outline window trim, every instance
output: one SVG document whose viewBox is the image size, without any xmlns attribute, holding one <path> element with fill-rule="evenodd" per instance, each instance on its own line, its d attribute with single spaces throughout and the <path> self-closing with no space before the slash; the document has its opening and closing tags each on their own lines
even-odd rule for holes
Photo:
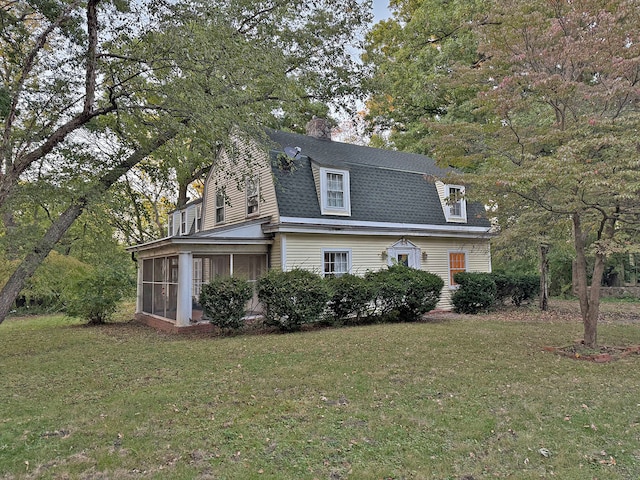
<svg viewBox="0 0 640 480">
<path fill-rule="evenodd" d="M 352 250 L 349 248 L 322 248 L 321 263 L 322 276 L 326 278 L 328 275 L 341 276 L 345 274 L 350 274 L 352 271 Z M 325 269 L 326 262 L 325 261 L 325 254 L 335 254 L 337 253 L 345 253 L 347 256 L 347 268 L 346 272 L 337 272 L 340 274 L 338 275 L 334 272 L 327 272 Z M 334 262 L 335 265 L 335 259 Z"/>
<path fill-rule="evenodd" d="M 214 218 L 215 224 L 223 224 L 225 221 L 225 201 L 224 194 L 221 190 L 217 190 L 215 197 L 215 206 L 214 211 L 215 209 Z M 221 204 L 218 204 L 218 199 L 221 199 Z M 219 221 L 219 212 L 221 213 Z"/>
<path fill-rule="evenodd" d="M 461 271 L 468 272 L 468 252 L 465 250 L 448 250 L 448 275 L 449 289 L 455 289 L 460 288 L 458 284 L 453 281 L 453 275 Z M 453 270 L 452 265 L 452 257 L 451 259 L 452 254 L 460 254 L 464 255 L 464 270 L 461 270 L 458 268 L 455 269 L 455 273 L 452 273 Z"/>
<path fill-rule="evenodd" d="M 181 210 L 180 213 L 180 235 L 186 235 L 187 233 L 187 214 L 186 210 Z"/>
<path fill-rule="evenodd" d="M 246 200 L 245 198 L 246 212 L 246 217 L 254 217 L 259 215 L 260 193 L 260 180 L 257 175 L 252 177 L 247 177 L 245 184 L 245 192 Z M 255 186 L 256 193 L 249 196 L 249 183 L 252 182 Z M 255 207 L 255 211 L 250 212 L 249 210 L 253 205 L 250 206 L 249 202 L 254 196 L 256 202 Z"/>
<path fill-rule="evenodd" d="M 336 215 L 349 216 L 351 215 L 350 192 L 350 178 L 348 170 L 344 170 L 321 167 L 320 170 L 321 209 L 321 215 Z M 328 183 L 327 178 L 329 174 L 340 175 L 343 177 L 343 207 L 334 207 L 328 205 Z"/>
<path fill-rule="evenodd" d="M 202 205 L 198 203 L 195 207 L 195 216 L 194 220 L 195 224 L 195 232 L 197 232 L 201 231 L 202 227 Z"/>
<path fill-rule="evenodd" d="M 447 184 L 445 187 L 445 215 L 447 221 L 462 221 L 466 222 L 467 218 L 466 199 L 462 198 L 454 203 L 449 203 L 449 199 L 452 194 L 452 190 L 458 190 L 463 196 L 465 193 L 465 187 L 462 185 Z M 452 210 L 454 206 L 460 204 L 460 215 L 456 215 L 452 214 Z"/>
<path fill-rule="evenodd" d="M 408 262 L 408 267 L 416 269 L 421 269 L 421 249 L 416 246 L 392 246 L 387 249 L 387 265 L 392 266 L 399 263 L 397 257 L 406 253 Z"/>
</svg>

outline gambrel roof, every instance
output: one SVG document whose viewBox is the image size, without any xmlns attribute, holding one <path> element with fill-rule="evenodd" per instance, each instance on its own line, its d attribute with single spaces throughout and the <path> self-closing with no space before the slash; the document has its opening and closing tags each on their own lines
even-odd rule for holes
<svg viewBox="0 0 640 480">
<path fill-rule="evenodd" d="M 319 139 L 310 136 L 278 131 L 268 131 L 269 136 L 274 145 L 271 155 L 279 213 L 283 217 L 346 220 L 357 222 L 375 222 L 401 224 L 447 226 L 452 224 L 446 220 L 435 183 L 436 178 L 444 179 L 452 170 L 439 168 L 432 159 L 423 155 L 368 147 Z M 347 217 L 322 214 L 313 171 L 313 166 L 333 168 L 349 171 L 350 180 L 351 202 L 351 215 Z M 490 227 L 482 205 L 469 203 L 467 207 L 467 221 L 465 225 L 471 227 Z M 287 147 L 298 147 L 301 151 L 294 160 L 288 158 L 284 152 Z"/>
</svg>

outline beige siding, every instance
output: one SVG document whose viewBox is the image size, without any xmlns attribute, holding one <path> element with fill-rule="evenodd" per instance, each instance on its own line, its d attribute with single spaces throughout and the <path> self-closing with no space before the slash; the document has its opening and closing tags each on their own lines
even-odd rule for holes
<svg viewBox="0 0 640 480">
<path fill-rule="evenodd" d="M 318 165 L 312 162 L 311 164 L 314 181 L 319 205 L 322 205 L 321 190 L 321 189 L 320 182 L 321 184 L 320 175 L 320 170 Z"/>
<path fill-rule="evenodd" d="M 276 234 L 274 237 L 273 243 L 271 247 L 270 264 L 269 262 L 270 269 L 281 270 L 282 262 L 282 257 L 281 253 L 282 243 L 281 234 Z"/>
<path fill-rule="evenodd" d="M 203 215 L 203 229 L 207 230 L 219 226 L 237 224 L 253 218 L 262 218 L 272 216 L 274 221 L 278 221 L 278 211 L 273 178 L 270 166 L 268 153 L 253 142 L 251 145 L 240 145 L 232 160 L 230 155 L 225 151 L 221 152 L 214 168 L 209 176 L 205 185 Z M 259 209 L 257 215 L 247 216 L 247 204 L 245 186 L 245 179 L 251 175 L 257 175 L 259 179 Z M 216 192 L 220 189 L 224 189 L 227 197 L 227 203 L 225 207 L 225 218 L 224 223 L 216 225 L 215 220 L 215 208 Z"/>
<path fill-rule="evenodd" d="M 368 271 L 377 271 L 387 265 L 386 250 L 400 239 L 396 237 L 316 234 L 286 234 L 286 269 L 303 268 L 321 274 L 323 270 L 323 249 L 343 249 L 351 251 L 352 265 L 351 273 L 362 275 Z M 490 272 L 489 241 L 485 240 L 415 237 L 406 237 L 421 250 L 421 266 L 423 270 L 439 275 L 445 283 L 438 308 L 450 309 L 449 267 L 449 251 L 466 252 L 468 271 Z"/>
</svg>

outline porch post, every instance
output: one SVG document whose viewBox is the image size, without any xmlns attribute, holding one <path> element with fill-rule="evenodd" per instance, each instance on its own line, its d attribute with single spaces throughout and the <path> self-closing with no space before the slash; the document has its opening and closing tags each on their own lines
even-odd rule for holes
<svg viewBox="0 0 640 480">
<path fill-rule="evenodd" d="M 140 313 L 143 309 L 143 260 L 138 260 L 137 264 L 137 282 L 136 293 L 137 291 L 136 298 L 136 308 L 135 313 Z"/>
<path fill-rule="evenodd" d="M 186 252 L 179 252 L 178 275 L 177 309 L 176 316 L 176 326 L 189 326 L 192 315 L 192 280 L 193 282 L 192 252 L 188 251 Z"/>
</svg>

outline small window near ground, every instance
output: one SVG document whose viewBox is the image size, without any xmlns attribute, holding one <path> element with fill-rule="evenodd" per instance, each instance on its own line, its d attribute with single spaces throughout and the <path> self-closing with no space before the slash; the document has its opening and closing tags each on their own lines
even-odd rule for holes
<svg viewBox="0 0 640 480">
<path fill-rule="evenodd" d="M 450 252 L 449 255 L 450 286 L 457 286 L 457 284 L 454 280 L 454 275 L 459 272 L 463 272 L 466 271 L 466 253 L 462 252 Z"/>
<path fill-rule="evenodd" d="M 338 277 L 347 273 L 349 273 L 350 267 L 350 251 L 324 251 L 323 256 L 324 257 L 323 264 L 323 273 L 325 277 Z"/>
</svg>

